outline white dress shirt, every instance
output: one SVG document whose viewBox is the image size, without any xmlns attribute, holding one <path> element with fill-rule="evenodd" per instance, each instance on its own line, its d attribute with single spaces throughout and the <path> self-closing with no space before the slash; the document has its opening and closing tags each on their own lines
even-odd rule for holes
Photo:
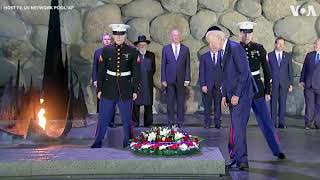
<svg viewBox="0 0 320 180">
<path fill-rule="evenodd" d="M 173 43 L 171 44 L 174 55 L 178 58 L 180 50 L 180 42 L 179 44 L 175 44 Z M 176 52 L 175 51 L 175 47 L 177 47 L 177 54 L 175 54 Z"/>
</svg>

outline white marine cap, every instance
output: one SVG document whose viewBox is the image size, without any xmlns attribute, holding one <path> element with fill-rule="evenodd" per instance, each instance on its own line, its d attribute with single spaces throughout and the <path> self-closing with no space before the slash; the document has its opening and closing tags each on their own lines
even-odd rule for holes
<svg viewBox="0 0 320 180">
<path fill-rule="evenodd" d="M 253 32 L 253 28 L 256 24 L 256 23 L 248 21 L 242 21 L 244 22 L 240 22 L 237 24 L 239 27 L 240 31 L 247 33 L 251 33 Z"/>
<path fill-rule="evenodd" d="M 126 34 L 126 31 L 129 27 L 130 29 L 130 26 L 125 24 L 111 24 L 108 26 L 112 28 L 112 31 L 115 36 L 116 35 L 122 35 Z"/>
</svg>

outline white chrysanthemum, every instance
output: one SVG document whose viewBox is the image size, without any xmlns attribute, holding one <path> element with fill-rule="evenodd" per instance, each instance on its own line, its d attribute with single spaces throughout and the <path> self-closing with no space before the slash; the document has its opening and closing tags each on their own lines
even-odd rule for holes
<svg viewBox="0 0 320 180">
<path fill-rule="evenodd" d="M 166 136 L 170 133 L 170 129 L 165 128 L 161 130 L 160 133 L 161 136 Z"/>
<path fill-rule="evenodd" d="M 130 147 L 132 147 L 137 144 L 136 142 L 132 142 L 131 144 L 130 142 Z"/>
<path fill-rule="evenodd" d="M 189 148 L 188 147 L 186 144 L 183 144 L 179 146 L 179 148 L 180 150 L 185 151 Z"/>
<path fill-rule="evenodd" d="M 156 133 L 152 132 L 148 135 L 148 139 L 146 139 L 150 142 L 155 141 L 156 137 Z"/>
<path fill-rule="evenodd" d="M 165 145 L 161 145 L 160 147 L 159 145 L 159 150 L 162 150 L 167 148 L 169 146 Z"/>
<path fill-rule="evenodd" d="M 193 142 L 193 146 L 196 148 L 199 148 L 198 144 L 195 142 Z"/>
<path fill-rule="evenodd" d="M 178 132 L 176 132 L 175 135 L 174 139 L 177 140 L 178 140 L 184 137 L 184 135 L 182 133 Z"/>
<path fill-rule="evenodd" d="M 144 144 L 146 145 L 142 145 L 141 148 L 142 149 L 147 149 L 152 145 L 148 144 Z"/>
</svg>

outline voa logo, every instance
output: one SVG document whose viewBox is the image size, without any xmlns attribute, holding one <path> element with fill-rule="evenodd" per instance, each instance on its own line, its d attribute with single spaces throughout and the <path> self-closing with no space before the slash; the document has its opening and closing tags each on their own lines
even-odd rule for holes
<svg viewBox="0 0 320 180">
<path fill-rule="evenodd" d="M 290 8 L 293 16 L 305 15 L 306 16 L 317 16 L 316 12 L 315 11 L 314 6 L 310 5 L 306 8 L 308 9 L 304 8 L 299 8 L 302 6 L 298 5 L 294 6 L 295 5 L 290 5 Z"/>
</svg>

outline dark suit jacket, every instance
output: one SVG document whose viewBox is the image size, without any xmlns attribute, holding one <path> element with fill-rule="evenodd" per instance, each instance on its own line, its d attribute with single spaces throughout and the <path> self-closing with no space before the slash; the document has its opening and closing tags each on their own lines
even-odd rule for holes
<svg viewBox="0 0 320 180">
<path fill-rule="evenodd" d="M 93 61 L 92 72 L 92 81 L 94 81 L 92 82 L 97 81 L 98 71 L 98 63 L 100 55 L 102 54 L 103 48 L 99 48 L 95 50 L 94 55 Z"/>
<path fill-rule="evenodd" d="M 305 88 L 310 88 L 312 87 L 313 89 L 320 90 L 320 64 L 319 62 L 316 66 L 315 61 L 316 55 L 316 51 L 311 51 L 313 52 L 309 52 L 306 56 L 305 59 L 301 73 L 300 82 L 304 82 L 305 84 Z"/>
<path fill-rule="evenodd" d="M 202 55 L 201 55 L 200 59 L 199 72 L 199 77 L 200 87 L 207 86 L 209 90 L 210 89 L 213 89 L 214 86 L 220 88 L 221 86 L 222 71 L 221 66 L 221 62 L 220 64 L 218 60 L 216 65 L 215 66 L 215 61 L 213 60 L 212 59 L 210 51 L 208 51 L 208 52 Z M 220 54 L 219 52 L 218 59 L 220 58 Z"/>
<path fill-rule="evenodd" d="M 272 81 L 272 87 L 278 87 L 280 86 L 284 88 L 288 88 L 290 86 L 288 85 L 293 85 L 293 75 L 292 60 L 292 56 L 288 53 L 283 51 L 282 60 L 279 67 L 275 51 L 273 51 L 268 54 L 268 56 L 269 66 L 271 71 Z"/>
<path fill-rule="evenodd" d="M 258 91 L 256 84 L 251 74 L 247 57 L 246 53 L 240 44 L 234 41 L 228 40 L 226 46 L 226 47 L 221 64 L 222 64 L 223 73 L 222 78 L 222 93 L 223 97 L 226 97 L 230 102 L 231 97 L 235 95 L 241 98 L 252 98 Z"/>
<path fill-rule="evenodd" d="M 180 50 L 179 55 L 177 60 L 175 60 L 175 59 L 171 44 L 170 44 L 163 47 L 162 52 L 161 73 L 161 81 L 165 81 L 168 83 L 182 83 L 185 81 L 189 81 L 191 80 L 190 75 L 190 55 L 189 48 L 182 44 L 180 44 Z"/>
<path fill-rule="evenodd" d="M 145 56 L 145 61 L 149 61 L 148 62 L 144 62 L 139 65 L 141 65 L 140 70 L 141 68 L 141 83 L 146 83 L 144 84 L 149 85 L 143 89 L 144 86 L 141 85 L 140 88 L 139 93 L 143 93 L 145 95 L 144 98 L 149 97 L 146 99 L 150 99 L 149 103 L 148 104 L 152 105 L 153 103 L 153 88 L 154 86 L 153 77 L 156 71 L 155 56 L 154 52 L 146 51 Z M 140 99 L 139 95 L 138 94 L 138 99 L 134 102 L 137 102 L 140 106 L 141 102 L 145 102 L 147 100 Z M 141 57 L 141 55 L 139 52 L 138 53 Z"/>
<path fill-rule="evenodd" d="M 138 93 L 139 84 L 140 80 L 140 65 L 138 61 L 138 53 L 135 47 L 124 44 L 119 48 L 115 44 L 104 47 L 101 56 L 101 61 L 99 61 L 98 81 L 98 85 L 97 90 L 102 92 L 101 96 L 107 99 L 114 100 L 121 98 L 121 100 L 128 100 L 132 98 L 132 93 Z M 120 72 L 126 72 L 130 71 L 132 75 L 128 76 L 117 77 L 107 74 L 107 70 L 115 72 L 119 71 Z M 118 49 L 120 49 L 120 53 L 121 54 L 117 55 Z"/>
</svg>

